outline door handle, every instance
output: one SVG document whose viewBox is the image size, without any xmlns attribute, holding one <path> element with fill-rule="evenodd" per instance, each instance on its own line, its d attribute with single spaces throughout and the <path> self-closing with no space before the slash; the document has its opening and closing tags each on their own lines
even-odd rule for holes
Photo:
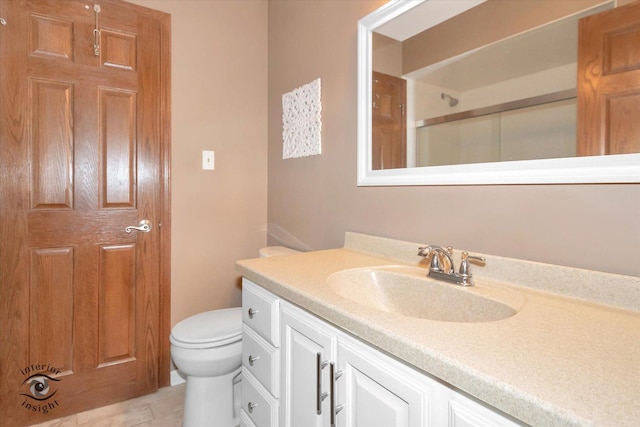
<svg viewBox="0 0 640 427">
<path fill-rule="evenodd" d="M 329 364 L 330 369 L 329 374 L 331 380 L 330 385 L 330 423 L 331 427 L 336 427 L 336 416 L 340 411 L 344 409 L 344 404 L 336 404 L 335 382 L 343 375 L 343 371 L 335 371 L 335 366 L 333 362 Z"/>
<path fill-rule="evenodd" d="M 128 226 L 124 229 L 126 233 L 131 233 L 134 229 L 143 232 L 150 232 L 152 227 L 151 228 L 150 221 L 145 219 L 141 220 L 138 226 Z"/>
</svg>

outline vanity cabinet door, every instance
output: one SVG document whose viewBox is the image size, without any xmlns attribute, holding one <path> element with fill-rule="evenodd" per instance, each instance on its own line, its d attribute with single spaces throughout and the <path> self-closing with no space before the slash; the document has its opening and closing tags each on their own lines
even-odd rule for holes
<svg viewBox="0 0 640 427">
<path fill-rule="evenodd" d="M 321 321 L 298 308 L 282 302 L 281 307 L 281 348 L 282 368 L 281 419 L 285 427 L 317 427 L 330 425 L 329 406 L 329 362 L 335 361 L 336 331 Z M 327 392 L 327 397 L 323 399 L 322 394 Z"/>
<path fill-rule="evenodd" d="M 337 381 L 338 393 L 337 402 L 344 407 L 338 415 L 339 426 L 356 427 L 364 426 L 373 427 L 419 427 L 435 425 L 435 419 L 432 413 L 433 401 L 437 390 L 435 382 L 431 383 L 422 375 L 391 358 L 368 347 L 349 337 L 340 336 L 338 347 L 338 369 L 341 374 Z"/>
<path fill-rule="evenodd" d="M 492 409 L 453 390 L 443 387 L 442 393 L 447 396 L 448 406 L 448 425 L 451 427 L 515 427 L 522 425 L 511 420 Z"/>
</svg>

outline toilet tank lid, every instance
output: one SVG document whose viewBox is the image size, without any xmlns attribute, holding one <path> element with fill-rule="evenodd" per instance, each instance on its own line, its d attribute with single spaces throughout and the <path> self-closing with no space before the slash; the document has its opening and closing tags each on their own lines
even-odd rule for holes
<svg viewBox="0 0 640 427">
<path fill-rule="evenodd" d="M 235 308 L 221 309 L 200 313 L 185 319 L 181 321 L 173 327 L 171 334 L 171 339 L 188 344 L 210 343 L 223 341 L 230 342 L 240 338 L 242 333 L 242 316 L 240 307 Z"/>
<path fill-rule="evenodd" d="M 270 246 L 259 249 L 259 253 L 260 257 L 267 257 L 300 253 L 299 251 L 289 248 L 282 246 Z"/>
</svg>

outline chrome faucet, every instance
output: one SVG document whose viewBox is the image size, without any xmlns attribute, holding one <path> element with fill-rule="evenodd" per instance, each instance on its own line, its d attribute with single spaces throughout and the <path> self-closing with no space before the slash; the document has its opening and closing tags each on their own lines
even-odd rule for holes
<svg viewBox="0 0 640 427">
<path fill-rule="evenodd" d="M 469 260 L 471 259 L 485 263 L 485 258 L 480 256 L 470 255 L 466 252 L 462 252 L 461 261 L 458 272 L 455 271 L 454 264 L 452 259 L 453 251 L 452 247 L 445 248 L 433 245 L 419 247 L 418 255 L 430 260 L 430 266 L 428 276 L 437 279 L 463 286 L 473 286 L 473 280 L 469 268 Z"/>
</svg>

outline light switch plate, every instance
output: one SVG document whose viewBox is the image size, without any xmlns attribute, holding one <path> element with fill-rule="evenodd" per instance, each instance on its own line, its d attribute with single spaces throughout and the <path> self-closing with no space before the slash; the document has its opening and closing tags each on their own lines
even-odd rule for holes
<svg viewBox="0 0 640 427">
<path fill-rule="evenodd" d="M 202 169 L 205 170 L 215 170 L 214 151 L 203 150 L 202 155 Z"/>
</svg>

